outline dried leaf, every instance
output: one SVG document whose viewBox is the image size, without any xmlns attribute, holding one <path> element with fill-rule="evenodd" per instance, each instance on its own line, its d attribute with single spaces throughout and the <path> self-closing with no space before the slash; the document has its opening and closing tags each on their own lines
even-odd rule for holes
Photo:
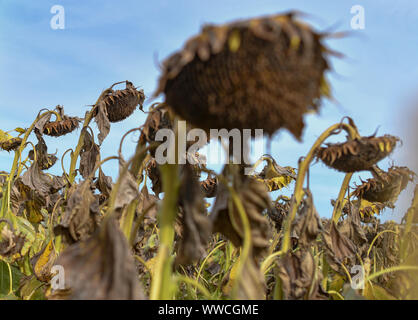
<svg viewBox="0 0 418 320">
<path fill-rule="evenodd" d="M 246 214 L 250 223 L 252 244 L 254 257 L 258 257 L 270 244 L 269 240 L 270 232 L 268 220 L 262 214 L 263 210 L 269 208 L 271 201 L 268 195 L 267 190 L 263 184 L 247 176 L 236 176 L 234 184 L 237 194 L 242 203 Z M 242 245 L 244 232 L 239 214 L 234 203 L 233 207 L 233 211 L 229 213 L 228 205 L 230 197 L 228 189 L 222 184 L 218 188 L 218 193 L 212 210 L 211 217 L 215 232 L 219 232 L 225 235 L 237 247 Z M 231 219 L 231 215 L 236 223 L 235 227 Z"/>
<path fill-rule="evenodd" d="M 64 297 L 59 295 L 60 291 L 54 293 L 49 299 L 62 298 L 76 300 L 132 300 L 145 299 L 137 276 L 132 255 L 125 237 L 122 233 L 116 221 L 110 218 L 104 224 L 94 236 L 83 242 L 76 243 L 66 249 L 58 259 L 57 264 L 64 266 L 65 276 L 65 282 Z"/>
<path fill-rule="evenodd" d="M 97 112 L 95 116 L 95 121 L 97 124 L 99 131 L 98 140 L 99 138 L 99 144 L 103 144 L 102 143 L 109 133 L 110 131 L 110 121 L 109 121 L 107 112 L 106 107 L 103 102 L 97 105 Z"/>
<path fill-rule="evenodd" d="M 79 169 L 80 173 L 84 179 L 87 179 L 93 171 L 98 161 L 100 161 L 100 147 L 96 144 L 94 142 L 93 138 L 87 130 L 84 133 L 84 142 L 82 148 L 80 152 L 80 164 Z"/>
<path fill-rule="evenodd" d="M 96 229 L 99 219 L 97 210 L 98 208 L 98 199 L 93 194 L 91 188 L 91 181 L 88 179 L 78 185 L 74 185 L 68 190 L 67 203 L 59 225 L 55 227 L 54 232 L 57 234 L 65 233 L 64 234 L 71 237 L 68 241 L 72 242 L 87 239 Z"/>
<path fill-rule="evenodd" d="M 179 202 L 181 210 L 181 215 L 182 235 L 180 241 L 176 259 L 178 264 L 184 265 L 192 263 L 205 255 L 206 247 L 210 237 L 212 228 L 211 221 L 207 215 L 204 203 L 203 195 L 200 190 L 199 184 L 191 166 L 186 164 L 183 173 L 179 194 Z"/>
<path fill-rule="evenodd" d="M 298 237 L 298 244 L 301 246 L 308 246 L 312 244 L 316 241 L 318 235 L 322 230 L 322 226 L 321 221 L 319 215 L 314 206 L 313 201 L 312 195 L 310 190 L 305 190 L 305 197 L 298 213 L 297 218 L 294 220 L 292 228 L 296 233 Z"/>
</svg>

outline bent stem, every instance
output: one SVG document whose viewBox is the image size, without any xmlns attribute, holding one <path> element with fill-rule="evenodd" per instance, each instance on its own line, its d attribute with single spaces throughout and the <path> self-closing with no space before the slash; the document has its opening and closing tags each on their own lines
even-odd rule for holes
<svg viewBox="0 0 418 320">
<path fill-rule="evenodd" d="M 284 253 L 288 252 L 290 248 L 291 238 L 291 225 L 296 215 L 297 209 L 303 197 L 303 185 L 307 171 L 309 168 L 310 164 L 314 158 L 317 150 L 328 137 L 337 133 L 341 132 L 341 129 L 346 131 L 349 135 L 350 139 L 358 138 L 358 133 L 355 127 L 348 124 L 342 123 L 334 124 L 321 134 L 321 135 L 316 141 L 303 161 L 300 162 L 294 192 L 292 198 L 291 206 L 289 214 L 284 222 L 284 232 L 282 246 L 281 251 Z"/>
<path fill-rule="evenodd" d="M 353 174 L 354 173 L 347 173 L 345 176 L 342 184 L 340 190 L 338 197 L 334 206 L 332 217 L 332 221 L 336 224 L 341 216 L 344 202 L 344 196 L 346 192 Z"/>
</svg>

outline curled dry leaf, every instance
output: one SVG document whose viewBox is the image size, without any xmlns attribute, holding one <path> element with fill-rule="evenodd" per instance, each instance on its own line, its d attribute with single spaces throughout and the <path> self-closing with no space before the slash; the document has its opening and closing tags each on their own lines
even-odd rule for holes
<svg viewBox="0 0 418 320">
<path fill-rule="evenodd" d="M 153 105 L 150 109 L 142 130 L 140 138 L 140 142 L 145 143 L 151 143 L 156 141 L 156 132 L 161 129 L 173 129 L 173 124 L 169 112 L 167 108 L 164 104 L 157 104 L 154 108 Z"/>
<path fill-rule="evenodd" d="M 270 207 L 271 201 L 264 184 L 250 177 L 238 175 L 234 179 L 234 188 L 243 206 L 250 224 L 251 232 L 251 238 L 254 257 L 258 257 L 270 245 L 269 240 L 270 234 L 269 223 L 267 219 L 261 212 Z M 242 246 L 244 234 L 244 231 L 240 216 L 234 203 L 232 206 L 232 212 L 228 210 L 229 202 L 233 200 L 230 198 L 229 190 L 222 184 L 218 186 L 218 191 L 212 211 L 211 216 L 213 223 L 214 232 L 219 232 L 224 235 L 237 247 Z"/>
<path fill-rule="evenodd" d="M 99 168 L 99 175 L 97 179 L 94 184 L 94 187 L 99 190 L 104 199 L 108 199 L 110 195 L 113 185 L 112 179 L 110 176 L 106 176 L 102 170 L 103 169 Z"/>
<path fill-rule="evenodd" d="M 80 173 L 84 179 L 87 179 L 93 171 L 98 161 L 100 161 L 100 147 L 94 142 L 93 138 L 89 132 L 85 129 L 82 130 L 85 130 L 84 136 L 84 140 L 80 154 L 80 164 L 79 169 Z"/>
<path fill-rule="evenodd" d="M 179 264 L 184 265 L 192 263 L 204 256 L 206 252 L 206 247 L 210 238 L 212 226 L 211 221 L 207 215 L 203 195 L 199 187 L 199 183 L 191 165 L 185 165 L 179 192 L 179 204 L 181 211 L 181 227 L 182 229 L 180 242 L 178 248 L 176 262 Z"/>
<path fill-rule="evenodd" d="M 287 300 L 306 299 L 326 299 L 327 297 L 324 293 L 320 285 L 320 273 L 316 274 L 315 270 L 317 267 L 311 252 L 307 248 L 302 248 L 294 252 L 289 252 L 277 261 L 278 269 L 278 274 L 282 286 L 283 298 Z"/>
<path fill-rule="evenodd" d="M 42 136 L 39 132 L 35 132 L 38 142 L 35 146 L 35 151 L 34 150 L 30 150 L 28 154 L 29 160 L 30 158 L 33 162 L 35 159 L 35 153 L 36 151 L 36 160 L 39 164 L 40 169 L 43 170 L 47 170 L 53 166 L 56 162 L 59 159 L 53 154 L 48 154 L 47 151 L 47 146 Z"/>
<path fill-rule="evenodd" d="M 356 247 L 352 241 L 346 236 L 340 232 L 334 222 L 331 222 L 331 227 L 329 231 L 322 232 L 323 243 L 325 246 L 329 265 L 336 271 L 340 271 L 340 264 L 346 265 L 355 261 Z"/>
<path fill-rule="evenodd" d="M 51 191 L 54 187 L 53 180 L 49 176 L 42 172 L 42 171 L 39 167 L 39 162 L 33 162 L 31 166 L 25 172 L 22 176 L 21 181 L 24 185 L 37 192 L 40 196 L 46 197 Z"/>
<path fill-rule="evenodd" d="M 159 195 L 162 191 L 162 183 L 160 174 L 157 162 L 156 162 L 155 158 L 152 158 L 147 164 L 145 168 L 147 175 L 151 180 L 152 185 L 151 187 L 156 196 L 159 197 Z"/>
<path fill-rule="evenodd" d="M 357 253 L 361 256 L 367 251 L 368 247 L 368 239 L 365 231 L 361 223 L 361 219 L 359 209 L 358 207 L 353 207 L 351 211 L 347 217 L 342 223 L 339 229 L 341 233 L 350 239 L 354 243 L 357 248 Z"/>
<path fill-rule="evenodd" d="M 400 138 L 388 135 L 377 137 L 372 136 L 368 137 L 363 137 L 345 142 L 346 143 L 329 144 L 326 148 L 324 147 L 318 149 L 316 156 L 324 162 L 328 166 L 342 172 L 352 172 L 368 170 L 378 162 L 389 155 L 394 149 Z"/>
<path fill-rule="evenodd" d="M 50 299 L 59 298 L 78 300 L 132 300 L 145 299 L 144 295 L 137 276 L 132 255 L 125 237 L 118 226 L 117 222 L 110 217 L 93 236 L 87 240 L 73 244 L 64 251 L 57 260 L 57 264 L 63 266 L 65 271 L 65 288 L 62 295 L 59 290 L 54 292 Z"/>
<path fill-rule="evenodd" d="M 49 123 L 52 115 L 51 113 L 48 113 L 39 118 L 36 122 L 34 126 L 34 129 L 35 133 L 42 134 L 43 134 L 44 130 L 44 125 L 45 127 L 46 123 Z"/>
<path fill-rule="evenodd" d="M 102 143 L 109 133 L 110 131 L 110 123 L 105 105 L 99 103 L 96 107 L 97 109 L 95 117 L 95 121 L 99 130 L 98 139 L 100 144 L 103 144 Z"/>
<path fill-rule="evenodd" d="M 239 281 L 238 286 L 237 294 L 236 298 L 240 300 L 265 300 L 266 296 L 266 289 L 265 278 L 263 274 L 258 267 L 256 262 L 252 259 L 247 259 L 243 267 L 241 275 L 241 281 Z M 240 261 L 239 257 L 231 269 L 227 278 L 226 277 L 227 282 L 223 288 L 223 294 L 230 295 L 233 288 L 237 280 L 237 272 Z"/>
<path fill-rule="evenodd" d="M 301 246 L 308 246 L 312 244 L 316 241 L 317 237 L 322 230 L 322 224 L 319 215 L 314 206 L 313 201 L 312 195 L 310 190 L 305 190 L 305 197 L 303 201 L 297 216 L 293 223 L 292 227 L 296 234 L 298 238 L 298 244 Z"/>
<path fill-rule="evenodd" d="M 138 204 L 137 211 L 140 214 L 145 214 L 144 217 L 144 223 L 147 225 L 152 224 L 156 224 L 157 222 L 158 204 L 159 198 L 154 195 L 150 194 L 149 195 L 148 189 L 145 185 L 144 186 L 141 191 L 140 196 L 140 200 Z"/>
<path fill-rule="evenodd" d="M 413 181 L 415 173 L 406 167 L 402 167 L 392 166 L 387 172 L 379 171 L 379 176 L 377 176 L 364 182 L 354 190 L 353 195 L 359 198 L 372 202 L 379 202 L 383 203 L 388 202 L 395 203 L 400 193 L 405 189 L 409 182 Z"/>
<path fill-rule="evenodd" d="M 318 99 L 328 90 L 323 73 L 328 69 L 327 52 L 322 43 L 321 35 L 312 30 L 308 25 L 299 22 L 294 18 L 294 14 L 286 14 L 243 20 L 223 25 L 206 25 L 198 35 L 188 40 L 182 50 L 169 57 L 163 64 L 163 73 L 160 78 L 158 88 L 155 94 L 165 93 L 166 103 L 183 118 L 202 129 L 220 128 L 257 129 L 262 128 L 270 135 L 282 127 L 287 128 L 296 138 L 300 139 L 304 125 L 303 114 L 318 107 Z"/>
<path fill-rule="evenodd" d="M 130 203 L 139 196 L 138 185 L 133 176 L 128 170 L 126 173 L 121 179 L 120 185 L 116 196 L 114 209 L 120 209 L 124 207 Z M 119 171 L 122 172 L 122 169 L 126 162 L 120 157 L 119 166 Z"/>
<path fill-rule="evenodd" d="M 70 243 L 76 241 L 87 239 L 96 229 L 100 218 L 98 210 L 98 198 L 93 195 L 91 188 L 91 181 L 88 179 L 78 185 L 74 184 L 68 191 L 66 206 L 61 218 L 61 222 L 53 229 L 56 234 L 63 234 L 67 236 L 67 239 Z"/>
</svg>

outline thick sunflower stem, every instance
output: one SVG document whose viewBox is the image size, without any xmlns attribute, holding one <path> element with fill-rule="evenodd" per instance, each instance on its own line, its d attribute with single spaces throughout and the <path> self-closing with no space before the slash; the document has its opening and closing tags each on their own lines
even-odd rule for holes
<svg viewBox="0 0 418 320">
<path fill-rule="evenodd" d="M 303 161 L 300 162 L 298 170 L 297 178 L 294 191 L 291 202 L 291 207 L 288 215 L 284 223 L 284 232 L 281 251 L 284 253 L 288 252 L 290 248 L 291 238 L 291 226 L 294 219 L 295 219 L 297 210 L 302 200 L 304 192 L 303 191 L 303 185 L 307 171 L 309 168 L 310 164 L 314 158 L 317 150 L 329 136 L 335 134 L 337 130 L 343 129 L 348 133 L 351 139 L 353 139 L 358 136 L 358 132 L 355 128 L 348 124 L 342 123 L 334 124 L 321 134 L 321 135 L 316 141 Z"/>
<path fill-rule="evenodd" d="M 332 221 L 336 224 L 337 224 L 341 216 L 344 205 L 344 197 L 347 191 L 348 186 L 353 174 L 354 173 L 347 173 L 344 178 L 343 182 L 341 186 L 339 194 L 334 206 L 332 217 Z"/>
<path fill-rule="evenodd" d="M 157 257 L 155 273 L 151 285 L 150 299 L 156 300 L 165 299 L 172 299 L 172 285 L 173 281 L 172 272 L 172 261 L 171 254 L 174 242 L 174 225 L 177 213 L 177 205 L 179 188 L 180 184 L 179 179 L 178 164 L 165 164 L 160 167 L 162 177 L 164 197 L 161 210 L 159 214 L 159 223 L 160 227 L 159 236 L 160 245 Z"/>
</svg>

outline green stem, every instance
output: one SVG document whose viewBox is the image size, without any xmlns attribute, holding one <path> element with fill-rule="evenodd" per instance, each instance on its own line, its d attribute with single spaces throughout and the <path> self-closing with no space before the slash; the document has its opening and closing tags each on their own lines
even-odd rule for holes
<svg viewBox="0 0 418 320">
<path fill-rule="evenodd" d="M 378 272 L 372 274 L 367 277 L 366 281 L 370 281 L 384 274 L 397 271 L 416 270 L 418 270 L 418 266 L 414 266 L 402 265 L 401 266 L 397 266 L 382 270 Z"/>
<path fill-rule="evenodd" d="M 180 184 L 179 180 L 178 165 L 176 164 L 163 164 L 160 168 L 162 178 L 164 197 L 160 213 L 159 214 L 159 223 L 160 227 L 159 236 L 160 244 L 155 267 L 155 275 L 151 284 L 150 299 L 156 300 L 172 298 L 171 285 L 173 281 L 171 267 L 172 260 L 170 257 L 174 241 L 174 225 L 177 213 L 177 206 L 179 186 Z"/>
<path fill-rule="evenodd" d="M 242 250 L 239 263 L 237 270 L 237 274 L 235 283 L 231 295 L 233 298 L 236 297 L 241 279 L 243 270 L 245 266 L 246 261 L 250 258 L 252 238 L 251 233 L 250 223 L 246 214 L 242 203 L 240 199 L 233 188 L 229 186 L 229 190 L 230 194 L 239 214 L 242 224 L 244 231 L 243 243 Z M 231 211 L 230 217 L 233 216 Z"/>
</svg>

